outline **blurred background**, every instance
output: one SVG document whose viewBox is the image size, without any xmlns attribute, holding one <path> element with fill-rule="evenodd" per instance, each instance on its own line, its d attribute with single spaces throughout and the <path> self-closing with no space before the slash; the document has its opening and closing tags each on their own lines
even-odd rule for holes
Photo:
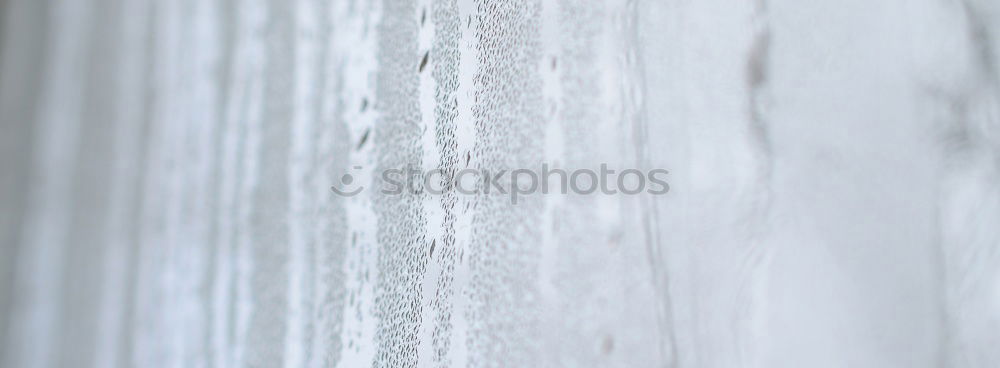
<svg viewBox="0 0 1000 368">
<path fill-rule="evenodd" d="M 447 367 L 1000 367 L 1000 14 L 1000 3 L 990 0 L 755 0 L 745 1 L 559 0 L 1 0 L 0 33 L 0 367 Z M 415 194 L 397 197 L 370 191 L 344 198 L 329 191 L 347 171 L 364 187 L 377 186 L 381 170 L 409 165 L 454 170 L 532 168 L 542 163 L 560 167 L 664 168 L 670 171 L 668 195 L 533 195 L 513 206 L 506 197 Z"/>
</svg>

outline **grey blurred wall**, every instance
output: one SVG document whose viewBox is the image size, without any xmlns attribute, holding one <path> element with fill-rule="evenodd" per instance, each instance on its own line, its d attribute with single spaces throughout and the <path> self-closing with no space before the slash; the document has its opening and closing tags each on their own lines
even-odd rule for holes
<svg viewBox="0 0 1000 368">
<path fill-rule="evenodd" d="M 664 0 L 383 0 L 1 0 L 0 72 L 0 367 L 413 367 L 1000 367 L 1000 48 L 1000 3 L 989 0 Z M 531 195 L 514 205 L 504 197 L 423 194 L 392 196 L 369 190 L 350 198 L 332 193 L 345 172 L 370 189 L 381 183 L 381 170 L 407 165 L 448 170 L 534 168 L 543 163 L 565 168 L 612 167 L 670 170 L 668 195 Z"/>
</svg>

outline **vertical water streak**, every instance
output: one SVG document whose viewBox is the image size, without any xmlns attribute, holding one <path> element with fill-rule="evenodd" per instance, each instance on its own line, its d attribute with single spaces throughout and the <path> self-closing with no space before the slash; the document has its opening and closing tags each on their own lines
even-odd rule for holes
<svg viewBox="0 0 1000 368">
<path fill-rule="evenodd" d="M 379 347 L 377 338 L 379 312 L 377 305 L 379 257 L 380 252 L 377 214 L 374 202 L 378 147 L 376 123 L 380 120 L 381 112 L 377 108 L 380 100 L 377 92 L 379 65 L 378 59 L 383 2 L 377 1 L 336 2 L 330 9 L 331 19 L 345 20 L 334 23 L 330 49 L 327 57 L 329 93 L 323 112 L 326 120 L 332 122 L 327 128 L 325 151 L 329 153 L 329 186 L 352 184 L 347 190 L 362 189 L 357 195 L 349 197 L 334 196 L 331 212 L 340 223 L 334 222 L 325 231 L 336 235 L 324 250 L 324 258 L 333 261 L 323 267 L 324 312 L 321 324 L 326 331 L 321 342 L 328 351 L 316 362 L 348 367 L 373 364 Z M 352 178 L 351 184 L 344 182 L 347 174 Z"/>
<path fill-rule="evenodd" d="M 149 4 L 144 1 L 129 1 L 120 5 L 117 12 L 111 13 L 120 18 L 115 36 L 109 37 L 121 46 L 114 55 L 114 65 L 118 71 L 111 90 L 117 103 L 111 119 L 113 126 L 111 135 L 114 141 L 111 180 L 108 190 L 112 193 L 108 205 L 108 222 L 103 230 L 106 234 L 105 265 L 102 274 L 100 314 L 97 318 L 96 350 L 93 365 L 99 367 L 115 367 L 128 365 L 131 352 L 132 329 L 129 317 L 133 311 L 134 276 L 136 272 L 136 244 L 138 240 L 141 178 L 146 174 L 142 164 L 145 160 L 144 144 L 147 138 L 147 109 L 148 95 L 146 91 L 149 82 L 147 75 L 149 46 L 145 43 L 149 38 Z"/>
<path fill-rule="evenodd" d="M 257 108 L 261 109 L 260 125 L 250 129 L 258 136 L 257 146 L 247 153 L 257 161 L 256 186 L 252 189 L 251 200 L 255 207 L 250 211 L 248 235 L 249 254 L 253 264 L 249 279 L 251 309 L 246 334 L 245 364 L 252 366 L 279 366 L 284 360 L 284 339 L 289 323 L 286 319 L 289 303 L 287 291 L 289 272 L 288 255 L 290 211 L 288 177 L 291 143 L 290 123 L 293 119 L 294 87 L 294 19 L 293 4 L 283 0 L 268 1 L 264 31 L 263 85 L 263 98 Z"/>
<path fill-rule="evenodd" d="M 315 138 L 318 132 L 315 110 L 321 94 L 319 72 L 322 68 L 319 63 L 321 15 L 319 2 L 311 0 L 295 1 L 293 12 L 294 22 L 293 32 L 295 73 L 294 77 L 290 149 L 288 175 L 289 203 L 289 262 L 287 326 L 285 337 L 284 366 L 301 367 L 309 360 L 312 335 L 311 330 L 313 283 L 313 262 L 315 241 L 312 237 L 318 213 L 316 205 L 321 198 L 315 198 L 310 179 L 318 173 L 314 170 L 318 165 L 313 154 L 315 150 Z"/>
<path fill-rule="evenodd" d="M 499 192 L 500 188 L 481 183 L 477 187 L 482 191 L 469 203 L 472 217 L 469 243 L 459 257 L 467 262 L 469 280 L 464 292 L 468 300 L 465 319 L 469 322 L 466 340 L 469 365 L 479 367 L 530 365 L 538 359 L 541 352 L 538 345 L 539 327 L 537 275 L 541 237 L 536 226 L 544 203 L 538 198 L 521 198 L 515 206 L 510 197 Z M 541 94 L 541 80 L 537 68 L 540 58 L 540 3 L 535 1 L 490 2 L 477 0 L 474 28 L 477 64 L 473 85 L 474 93 L 472 116 L 476 140 L 470 154 L 471 167 L 492 178 L 506 170 L 525 167 L 538 167 L 543 156 L 541 145 L 544 133 Z M 502 179 L 500 184 L 507 187 L 510 179 Z"/>
<path fill-rule="evenodd" d="M 387 178 L 377 177 L 374 182 L 373 194 L 378 230 L 378 273 L 375 303 L 377 322 L 375 365 L 412 367 L 417 365 L 417 348 L 422 311 L 420 286 L 424 277 L 430 240 L 425 237 L 426 214 L 423 205 L 423 192 L 418 183 L 403 181 L 402 195 L 391 195 L 378 192 Z M 377 159 L 376 174 L 392 169 L 403 170 L 421 168 L 423 155 L 422 134 L 428 127 L 419 110 L 419 75 L 425 64 L 418 49 L 417 30 L 417 10 L 412 0 L 387 0 L 383 3 L 383 12 L 378 28 L 378 73 L 376 85 L 376 109 L 380 114 L 373 133 Z"/>
<path fill-rule="evenodd" d="M 433 62 L 430 75 L 434 78 L 433 100 L 434 104 L 433 115 L 425 119 L 433 122 L 434 145 L 437 151 L 437 162 L 433 163 L 433 168 L 441 169 L 441 182 L 431 184 L 447 189 L 434 202 L 440 222 L 436 231 L 438 235 L 432 238 L 429 256 L 437 266 L 438 274 L 430 304 L 433 309 L 433 325 L 430 337 L 424 336 L 431 343 L 433 366 L 443 367 L 451 365 L 448 355 L 453 342 L 452 329 L 455 290 L 454 283 L 457 258 L 456 229 L 456 207 L 459 202 L 451 182 L 458 170 L 464 167 L 456 136 L 456 125 L 464 122 L 457 121 L 459 97 L 460 43 L 462 39 L 462 22 L 458 1 L 454 0 L 433 1 L 428 12 L 430 24 L 423 27 L 433 27 L 433 40 L 429 50 Z M 427 13 L 422 13 L 422 22 Z"/>
<path fill-rule="evenodd" d="M 74 179 L 73 158 L 77 152 L 83 100 L 83 71 L 87 66 L 87 48 L 92 15 L 87 5 L 72 1 L 61 1 L 50 4 L 47 24 L 60 24 L 64 31 L 48 33 L 45 70 L 40 93 L 32 144 L 33 169 L 29 179 L 32 184 L 27 194 L 27 204 L 15 270 L 9 332 L 6 336 L 5 366 L 42 367 L 51 365 L 58 356 L 49 354 L 46 347 L 60 349 L 53 342 L 58 341 L 60 312 L 65 290 L 63 269 L 66 259 L 66 247 L 70 244 L 69 231 L 72 225 L 73 187 Z"/>
</svg>

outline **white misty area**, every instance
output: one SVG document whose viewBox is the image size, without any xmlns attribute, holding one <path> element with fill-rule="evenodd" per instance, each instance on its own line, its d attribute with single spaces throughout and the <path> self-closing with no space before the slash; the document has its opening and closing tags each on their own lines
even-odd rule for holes
<svg viewBox="0 0 1000 368">
<path fill-rule="evenodd" d="M 0 0 L 0 367 L 652 367 L 689 368 L 778 367 L 920 367 L 989 368 L 1000 366 L 1000 6 L 990 0 L 666 0 L 181 0 Z M 514 203 L 509 195 L 379 191 L 387 170 L 408 167 L 445 172 L 539 169 L 666 170 L 667 194 L 526 194 Z M 331 189 L 359 189 L 358 195 L 341 195 Z"/>
</svg>

